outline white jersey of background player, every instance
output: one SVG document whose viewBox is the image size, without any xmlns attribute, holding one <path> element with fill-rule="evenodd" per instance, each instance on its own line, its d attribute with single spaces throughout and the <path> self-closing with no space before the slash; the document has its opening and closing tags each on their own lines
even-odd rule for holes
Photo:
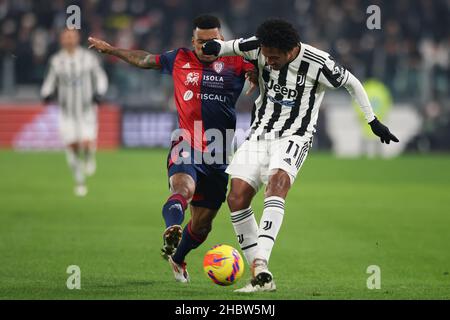
<svg viewBox="0 0 450 320">
<path fill-rule="evenodd" d="M 277 19 L 265 21 L 258 29 L 255 37 L 245 40 L 241 39 L 228 41 L 215 40 L 206 43 L 203 48 L 205 54 L 224 56 L 229 55 L 239 55 L 254 63 L 259 72 L 260 95 L 255 102 L 252 116 L 251 131 L 246 141 L 240 146 L 227 170 L 231 177 L 231 189 L 227 199 L 231 214 L 231 219 L 242 250 L 252 269 L 253 280 L 238 292 L 272 291 L 276 289 L 272 274 L 267 268 L 272 249 L 283 220 L 285 199 L 290 188 L 308 153 L 311 144 L 320 105 L 327 88 L 345 87 L 360 105 L 374 133 L 380 137 L 382 142 L 398 141 L 383 124 L 378 121 L 373 112 L 368 97 L 360 81 L 325 52 L 299 41 L 298 33 L 289 22 Z M 266 184 L 264 208 L 259 227 L 250 205 L 254 196 L 262 184 Z"/>
<path fill-rule="evenodd" d="M 66 154 L 68 163 L 73 172 L 76 184 L 74 193 L 79 196 L 87 195 L 87 189 L 84 176 L 93 174 L 96 170 L 95 153 L 98 127 L 97 120 L 97 104 L 100 98 L 106 93 L 108 84 L 107 76 L 101 67 L 97 58 L 93 53 L 79 46 L 80 38 L 78 31 L 65 29 L 60 36 L 61 50 L 51 57 L 47 75 L 41 89 L 41 96 L 47 102 L 56 92 L 60 111 L 59 129 L 61 138 L 66 147 Z"/>
</svg>

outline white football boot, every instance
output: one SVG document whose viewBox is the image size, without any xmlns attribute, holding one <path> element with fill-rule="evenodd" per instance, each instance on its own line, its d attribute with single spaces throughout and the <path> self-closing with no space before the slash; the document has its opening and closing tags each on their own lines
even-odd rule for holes
<svg viewBox="0 0 450 320">
<path fill-rule="evenodd" d="M 271 292 L 276 291 L 276 287 L 272 274 L 268 269 L 267 265 L 267 261 L 262 259 L 255 259 L 253 263 L 251 269 L 253 278 L 247 285 L 240 289 L 234 290 L 234 292 L 241 293 L 264 292 Z"/>
<path fill-rule="evenodd" d="M 83 197 L 87 195 L 88 191 L 87 186 L 83 184 L 79 184 L 75 186 L 74 190 L 74 194 L 79 197 Z"/>
<path fill-rule="evenodd" d="M 85 164 L 84 170 L 86 175 L 89 177 L 94 175 L 96 171 L 96 160 L 94 159 L 87 161 Z"/>
<path fill-rule="evenodd" d="M 184 283 L 188 283 L 190 282 L 190 278 L 187 270 L 186 263 L 184 262 L 180 265 L 173 261 L 172 256 L 168 256 L 168 260 L 170 265 L 171 265 L 175 279 L 178 282 Z"/>
<path fill-rule="evenodd" d="M 182 227 L 179 225 L 174 225 L 169 227 L 164 231 L 163 236 L 163 246 L 161 250 L 161 254 L 164 259 L 166 260 L 175 253 L 176 249 L 178 246 L 182 236 Z"/>
</svg>

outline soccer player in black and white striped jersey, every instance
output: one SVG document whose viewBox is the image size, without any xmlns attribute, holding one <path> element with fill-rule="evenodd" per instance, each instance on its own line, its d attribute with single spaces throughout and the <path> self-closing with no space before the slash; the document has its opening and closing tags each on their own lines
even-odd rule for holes
<svg viewBox="0 0 450 320">
<path fill-rule="evenodd" d="M 228 199 L 232 222 L 241 247 L 252 270 L 252 281 L 237 292 L 273 291 L 276 289 L 272 274 L 267 267 L 272 249 L 283 220 L 285 199 L 310 149 L 320 106 L 326 89 L 345 87 L 358 103 L 373 131 L 383 143 L 398 142 L 397 138 L 390 133 L 389 129 L 378 121 L 372 109 L 366 92 L 358 79 L 325 52 L 307 44 L 300 42 L 298 33 L 289 22 L 278 19 L 268 20 L 258 27 L 255 37 L 228 41 L 214 40 L 206 43 L 203 48 L 204 53 L 221 56 L 239 55 L 254 63 L 259 72 L 259 83 L 260 95 L 255 102 L 252 115 L 251 131 L 246 141 L 240 146 L 227 170 L 231 177 L 231 188 Z M 262 184 L 266 184 L 263 216 L 258 226 L 250 205 L 253 198 Z"/>
<path fill-rule="evenodd" d="M 60 109 L 59 118 L 59 125 L 60 137 L 66 148 L 66 158 L 74 176 L 75 182 L 74 194 L 78 196 L 83 196 L 87 195 L 86 176 L 92 176 L 96 169 L 95 153 L 98 127 L 97 118 L 97 107 L 100 100 L 106 93 L 108 85 L 108 79 L 95 54 L 80 46 L 80 35 L 76 29 L 64 29 L 60 35 L 60 41 L 61 49 L 50 58 L 48 71 L 41 89 L 41 97 L 47 104 L 56 94 Z"/>
</svg>

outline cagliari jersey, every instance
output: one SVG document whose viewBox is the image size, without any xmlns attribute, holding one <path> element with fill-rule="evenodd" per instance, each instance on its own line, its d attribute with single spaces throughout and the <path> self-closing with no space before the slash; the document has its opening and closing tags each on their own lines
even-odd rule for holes
<svg viewBox="0 0 450 320">
<path fill-rule="evenodd" d="M 222 57 L 210 63 L 204 63 L 200 61 L 192 50 L 185 48 L 181 48 L 157 55 L 156 60 L 161 66 L 161 72 L 172 75 L 174 86 L 174 98 L 177 110 L 179 128 L 187 131 L 191 139 L 190 145 L 197 150 L 206 151 L 207 141 L 203 138 L 207 129 L 217 129 L 225 138 L 227 129 L 235 130 L 236 120 L 235 105 L 244 85 L 246 71 L 253 70 L 254 66 L 240 57 Z"/>
<path fill-rule="evenodd" d="M 260 95 L 255 102 L 252 114 L 251 130 L 248 140 L 271 139 L 295 135 L 311 137 L 314 133 L 320 107 L 326 88 L 338 88 L 346 84 L 350 74 L 347 70 L 338 63 L 327 53 L 305 43 L 299 43 L 300 51 L 297 57 L 280 70 L 273 70 L 266 62 L 266 57 L 262 54 L 257 38 L 253 37 L 245 40 L 241 39 L 234 41 L 231 52 L 225 52 L 224 55 L 234 54 L 242 56 L 256 66 L 259 71 L 259 79 Z"/>
<path fill-rule="evenodd" d="M 94 111 L 95 104 L 93 100 L 95 94 L 103 96 L 107 92 L 108 82 L 106 74 L 102 68 L 95 54 L 86 49 L 78 47 L 72 55 L 63 49 L 51 56 L 48 71 L 41 89 L 41 96 L 45 98 L 57 92 L 58 98 L 58 103 L 62 111 L 62 115 L 67 118 L 73 119 L 77 119 L 86 112 L 90 113 Z"/>
</svg>

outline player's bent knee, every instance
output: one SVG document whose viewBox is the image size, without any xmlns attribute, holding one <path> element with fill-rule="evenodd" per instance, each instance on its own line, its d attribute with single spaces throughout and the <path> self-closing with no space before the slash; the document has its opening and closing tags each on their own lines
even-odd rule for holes
<svg viewBox="0 0 450 320">
<path fill-rule="evenodd" d="M 278 170 L 275 174 L 270 177 L 265 193 L 265 197 L 272 196 L 278 196 L 284 198 L 287 194 L 291 186 L 291 179 L 288 174 L 288 173 L 282 170 Z"/>
<path fill-rule="evenodd" d="M 72 144 L 68 144 L 67 147 L 75 152 L 77 152 L 81 149 L 80 148 L 78 143 L 70 143 Z"/>
<path fill-rule="evenodd" d="M 192 198 L 194 194 L 194 188 L 190 188 L 187 186 L 177 186 L 176 188 L 172 188 L 173 195 L 174 194 L 179 194 L 188 201 L 190 201 Z"/>
<path fill-rule="evenodd" d="M 171 181 L 171 190 L 173 194 L 179 194 L 189 201 L 193 197 L 195 190 L 195 183 L 190 176 L 184 177 L 186 176 L 173 176 L 170 181 Z"/>
<path fill-rule="evenodd" d="M 247 197 L 242 193 L 238 192 L 230 192 L 227 198 L 227 202 L 229 207 L 232 212 L 235 211 L 248 208 L 249 207 L 251 202 L 251 198 Z"/>
</svg>

